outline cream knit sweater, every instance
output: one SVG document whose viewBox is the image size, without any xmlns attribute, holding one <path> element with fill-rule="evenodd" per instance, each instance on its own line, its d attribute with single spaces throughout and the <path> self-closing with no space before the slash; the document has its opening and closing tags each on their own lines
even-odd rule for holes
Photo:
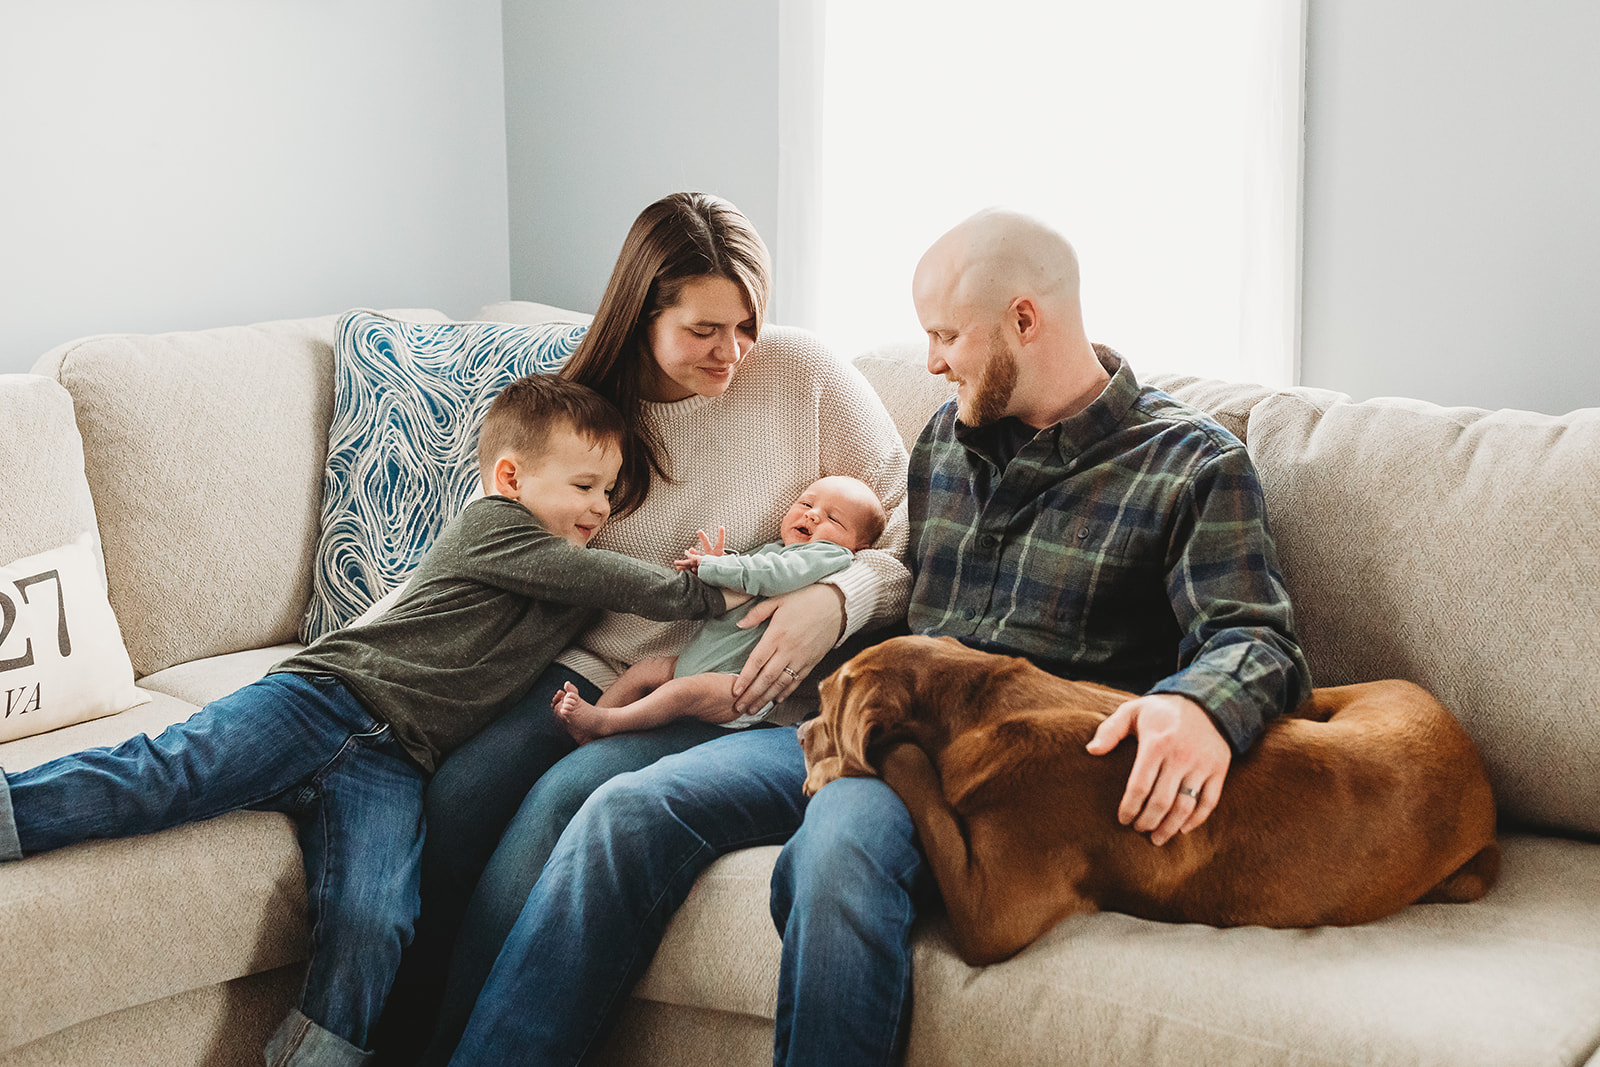
<svg viewBox="0 0 1600 1067">
<path fill-rule="evenodd" d="M 666 566 L 696 542 L 696 531 L 726 527 L 728 549 L 747 552 L 778 538 L 781 518 L 797 496 L 818 477 L 851 474 L 875 489 L 891 517 L 876 546 L 859 552 L 852 566 L 823 580 L 845 594 L 846 634 L 902 617 L 909 597 L 910 575 L 902 561 L 909 537 L 906 513 L 907 455 L 891 418 L 865 378 L 813 336 L 796 328 L 766 327 L 722 396 L 645 405 L 645 417 L 657 431 L 673 481 L 655 480 L 641 509 L 603 527 L 590 544 Z M 698 625 L 695 621 L 654 622 L 631 615 L 608 613 L 557 659 L 605 689 L 625 667 L 648 657 L 675 655 Z"/>
</svg>

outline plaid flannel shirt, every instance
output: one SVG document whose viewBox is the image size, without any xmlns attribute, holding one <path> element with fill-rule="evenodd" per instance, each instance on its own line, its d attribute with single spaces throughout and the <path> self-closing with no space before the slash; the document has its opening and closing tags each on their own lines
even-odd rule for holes
<svg viewBox="0 0 1600 1067">
<path fill-rule="evenodd" d="M 1309 669 L 1294 635 L 1290 602 L 1279 571 L 1259 480 L 1244 445 L 1209 417 L 1152 388 L 1141 388 L 1124 360 L 1108 347 L 1095 349 L 1113 380 L 1088 408 L 1028 439 L 1007 464 L 996 445 L 1021 423 L 968 427 L 958 421 L 953 400 L 936 412 L 910 456 L 910 566 L 915 576 L 907 621 L 913 633 L 952 636 L 975 648 L 1024 657 L 1052 673 L 1140 693 L 1177 693 L 1207 709 L 1237 754 L 1250 747 L 1267 719 L 1294 708 L 1311 692 Z"/>
</svg>

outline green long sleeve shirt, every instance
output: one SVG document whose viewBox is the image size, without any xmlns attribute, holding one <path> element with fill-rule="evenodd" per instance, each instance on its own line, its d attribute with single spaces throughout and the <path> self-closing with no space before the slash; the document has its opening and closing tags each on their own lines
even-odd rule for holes
<svg viewBox="0 0 1600 1067">
<path fill-rule="evenodd" d="M 723 612 L 723 594 L 689 573 L 680 573 L 600 549 L 580 548 L 545 531 L 525 507 L 505 497 L 492 496 L 472 502 L 446 526 L 415 571 L 401 599 L 371 623 L 333 631 L 274 667 L 274 671 L 337 676 L 373 715 L 389 723 L 403 748 L 428 772 L 524 692 L 574 636 L 606 610 L 636 614 L 654 620 L 698 618 Z"/>
</svg>

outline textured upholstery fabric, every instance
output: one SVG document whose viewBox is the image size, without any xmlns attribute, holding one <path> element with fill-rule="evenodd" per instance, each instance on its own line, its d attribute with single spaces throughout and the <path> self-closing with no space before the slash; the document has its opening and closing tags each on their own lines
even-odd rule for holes
<svg viewBox="0 0 1600 1067">
<path fill-rule="evenodd" d="M 512 300 L 485 305 L 475 313 L 474 319 L 480 321 L 535 325 L 548 322 L 580 323 L 586 325 L 592 322 L 592 315 L 537 302 Z"/>
<path fill-rule="evenodd" d="M 59 381 L 72 395 L 88 461 L 84 470 L 98 511 L 110 593 L 137 676 L 180 662 L 288 641 L 296 635 L 309 592 L 332 394 L 332 340 L 336 316 L 178 333 L 89 337 L 60 346 L 40 358 L 33 371 Z M 443 320 L 434 310 L 394 312 L 411 320 Z"/>
<path fill-rule="evenodd" d="M 775 845 L 738 851 L 718 859 L 701 875 L 667 932 L 659 953 L 634 992 L 637 997 L 681 1005 L 716 1008 L 772 1019 L 775 1012 L 780 942 L 766 907 L 772 867 L 781 849 Z M 732 952 L 716 951 L 717 946 L 732 946 Z"/>
<path fill-rule="evenodd" d="M 7 980 L 7 996 L 0 1001 L 0 1052 L 101 1015 L 305 959 L 304 890 L 299 851 L 290 819 L 280 814 L 238 812 L 145 837 L 88 843 L 41 855 L 10 867 L 0 881 L 0 939 L 9 967 L 22 960 L 49 961 L 28 969 L 25 980 Z"/>
<path fill-rule="evenodd" d="M 86 843 L 0 868 L 0 939 L 4 959 L 49 961 L 6 983 L 7 996 L 0 999 L 0 1053 L 98 1016 L 305 959 L 303 872 L 292 823 L 280 814 L 240 812 L 146 837 Z M 153 734 L 195 712 L 197 706 L 157 692 L 149 703 L 123 713 L 0 745 L 0 767 L 19 771 L 81 748 L 116 743 L 139 732 Z"/>
<path fill-rule="evenodd" d="M 0 565 L 57 549 L 98 530 L 94 504 L 84 472 L 83 443 L 75 421 L 72 397 L 57 383 L 38 375 L 0 374 L 0 470 L 4 477 L 5 505 L 0 511 Z M 47 584 L 33 587 L 32 605 L 54 612 L 52 601 L 57 590 Z M 94 585 L 99 585 L 103 565 L 97 544 L 91 547 Z M 6 643 L 6 656 L 19 655 L 15 634 Z M 39 647 L 39 662 L 48 660 L 48 649 Z M 28 611 L 28 605 L 13 603 L 12 612 Z M 7 672 L 11 683 L 25 672 Z M 114 631 L 106 637 L 121 645 Z M 94 600 L 101 601 L 101 593 L 94 591 Z M 130 705 L 138 694 L 128 693 Z"/>
<path fill-rule="evenodd" d="M 221 984 L 215 984 L 100 1016 L 0 1055 L 0 1067 L 110 1067 L 260 1067 L 262 1048 L 289 1009 L 297 1002 L 304 968 L 297 964 Z"/>
<path fill-rule="evenodd" d="M 926 345 L 898 341 L 870 350 L 855 357 L 853 363 L 871 382 L 888 410 L 908 451 L 913 446 L 933 412 L 954 394 L 954 386 L 943 378 L 929 374 L 926 368 Z"/>
<path fill-rule="evenodd" d="M 6 506 L 0 509 L 0 562 L 5 562 L 56 547 L 97 526 L 95 508 L 84 472 L 84 446 L 75 422 L 72 397 L 58 384 L 38 375 L 0 374 L 0 474 L 4 479 Z"/>
<path fill-rule="evenodd" d="M 1600 849 L 1557 838 L 1507 837 L 1503 880 L 1483 901 L 1470 905 L 1420 905 L 1365 927 L 1302 930 L 1231 929 L 1155 923 L 1110 913 L 1070 918 L 1012 960 L 982 969 L 962 964 L 940 916 L 924 920 L 915 935 L 916 1001 L 906 1067 L 967 1067 L 972 1064 L 1366 1064 L 1378 1062 L 1487 1067 L 1580 1062 L 1600 1041 Z M 685 1041 L 676 1028 L 701 1029 L 696 1013 L 722 1009 L 733 1032 L 744 1030 L 751 1016 L 774 1016 L 778 943 L 766 913 L 766 882 L 776 847 L 731 854 L 704 872 L 634 996 L 690 1009 L 682 1019 L 659 1012 L 639 1013 L 649 1036 L 631 1035 L 627 1040 L 668 1051 Z M 693 1053 L 650 1060 L 657 1064 L 694 1064 Z"/>
<path fill-rule="evenodd" d="M 1594 580 L 1600 573 L 1600 409 L 1581 410 L 1559 418 L 1523 412 L 1447 409 L 1415 401 L 1383 400 L 1357 404 L 1282 393 L 1256 406 L 1250 414 L 1249 447 L 1261 474 L 1298 629 L 1318 686 L 1398 676 L 1431 690 L 1466 726 L 1484 754 L 1502 813 L 1537 825 L 1598 834 L 1600 827 L 1600 603 Z"/>
<path fill-rule="evenodd" d="M 496 395 L 517 376 L 556 371 L 577 347 L 586 327 L 568 324 L 525 326 L 489 323 L 411 323 L 364 311 L 351 311 L 339 319 L 334 348 L 334 409 L 329 431 L 312 593 L 299 637 L 306 643 L 349 623 L 408 576 L 449 519 L 461 510 L 481 485 L 476 455 L 479 425 Z"/>
<path fill-rule="evenodd" d="M 289 643 L 193 661 L 171 667 L 141 679 L 139 684 L 146 689 L 171 695 L 196 706 L 201 706 L 261 678 L 275 665 L 305 647 L 298 643 Z"/>
<path fill-rule="evenodd" d="M 34 369 L 61 382 L 73 395 L 89 461 L 86 474 L 99 511 L 112 607 L 118 614 L 136 673 L 142 675 L 185 660 L 281 642 L 294 637 L 309 590 L 321 472 L 331 403 L 331 341 L 335 319 L 331 317 L 184 333 L 93 337 L 63 345 L 42 357 Z"/>
</svg>

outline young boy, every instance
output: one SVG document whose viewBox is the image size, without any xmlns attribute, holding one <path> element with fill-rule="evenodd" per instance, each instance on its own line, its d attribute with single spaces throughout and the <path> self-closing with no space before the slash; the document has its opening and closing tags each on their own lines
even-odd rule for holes
<svg viewBox="0 0 1600 1067">
<path fill-rule="evenodd" d="M 625 671 L 594 705 L 583 701 L 569 682 L 551 703 L 579 744 L 614 733 L 648 729 L 688 716 L 739 729 L 766 718 L 773 704 L 741 717 L 734 712 L 733 680 L 762 635 L 764 625 L 741 630 L 737 625 L 753 604 L 706 623 L 677 656 L 640 661 Z M 701 548 L 691 548 L 673 565 L 681 570 L 695 570 L 704 582 L 762 597 L 783 594 L 810 584 L 849 565 L 855 552 L 874 544 L 888 521 L 882 504 L 868 485 L 852 477 L 834 476 L 817 480 L 800 495 L 781 521 L 781 541 L 769 543 L 747 555 L 724 555 L 722 530 L 715 544 L 701 531 Z"/>
<path fill-rule="evenodd" d="M 0 774 L 0 859 L 15 859 L 88 839 L 142 834 L 244 808 L 285 811 L 298 820 L 313 948 L 302 999 L 266 1047 L 270 1065 L 366 1063 L 369 1027 L 377 1020 L 417 913 L 424 785 L 437 764 L 519 694 L 602 608 L 663 620 L 708 616 L 747 599 L 708 586 L 695 577 L 585 546 L 607 517 L 628 431 L 620 414 L 594 391 L 552 376 L 533 376 L 515 381 L 495 400 L 480 431 L 479 464 L 485 493 L 445 526 L 395 605 L 372 623 L 332 632 L 275 667 L 265 678 L 216 701 L 154 739 L 141 735 L 112 748 L 91 749 L 15 774 Z"/>
</svg>

